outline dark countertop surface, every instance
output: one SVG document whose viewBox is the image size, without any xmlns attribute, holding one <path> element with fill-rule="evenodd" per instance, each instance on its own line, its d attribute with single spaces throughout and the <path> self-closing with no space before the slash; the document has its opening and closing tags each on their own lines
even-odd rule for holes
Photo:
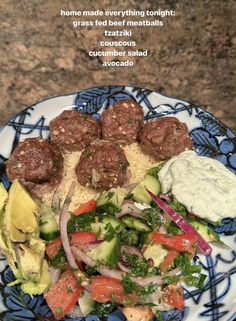
<svg viewBox="0 0 236 321">
<path fill-rule="evenodd" d="M 120 2 L 119 9 L 155 10 L 159 8 L 176 10 L 176 17 L 164 19 L 165 27 L 152 29 L 145 27 L 132 29 L 133 33 L 132 39 L 137 42 L 137 49 L 148 49 L 149 53 L 148 57 L 138 57 L 133 59 L 135 66 L 128 68 L 115 67 L 109 68 L 100 66 L 102 58 L 92 58 L 88 56 L 87 50 L 99 49 L 99 42 L 104 38 L 102 29 L 76 29 L 71 26 L 73 18 L 60 16 L 60 9 L 69 10 L 116 9 L 114 0 L 93 1 L 83 1 L 78 2 L 66 0 L 57 1 L 35 0 L 30 1 L 6 0 L 0 3 L 0 55 L 1 59 L 0 70 L 0 127 L 15 113 L 36 102 L 47 97 L 79 91 L 86 88 L 99 85 L 131 85 L 148 88 L 164 94 L 181 98 L 203 106 L 235 131 L 236 129 L 236 1 L 207 0 L 201 1 L 178 1 L 166 0 L 158 1 L 148 0 L 141 1 L 127 0 Z"/>
</svg>

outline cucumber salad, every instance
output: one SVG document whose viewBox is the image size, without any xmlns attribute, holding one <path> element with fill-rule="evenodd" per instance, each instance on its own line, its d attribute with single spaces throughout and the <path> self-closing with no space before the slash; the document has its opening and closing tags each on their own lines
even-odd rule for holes
<svg viewBox="0 0 236 321">
<path fill-rule="evenodd" d="M 163 311 L 185 308 L 183 286 L 203 289 L 206 276 L 195 254 L 210 255 L 212 251 L 211 242 L 223 243 L 208 223 L 218 224 L 223 217 L 236 217 L 236 176 L 216 160 L 197 155 L 186 124 L 173 116 L 160 117 L 144 122 L 144 108 L 133 99 L 124 99 L 105 109 L 101 114 L 100 120 L 74 109 L 65 109 L 49 123 L 50 137 L 46 139 L 39 137 L 28 137 L 16 146 L 6 162 L 6 173 L 11 185 L 8 192 L 0 183 L 0 250 L 6 257 L 15 279 L 9 286 L 19 285 L 24 292 L 30 295 L 43 295 L 55 318 L 59 321 L 69 314 L 71 318 L 90 315 L 104 316 L 119 308 L 129 321 L 150 320 Z"/>
<path fill-rule="evenodd" d="M 103 316 L 120 307 L 130 321 L 134 313 L 142 313 L 145 320 L 149 320 L 155 315 L 159 316 L 162 311 L 184 308 L 184 295 L 181 284 L 202 289 L 206 277 L 201 267 L 193 258 L 197 251 L 209 255 L 211 251 L 210 242 L 221 242 L 218 235 L 208 226 L 207 222 L 192 215 L 171 193 L 162 194 L 159 179 L 161 165 L 149 169 L 141 183 L 129 185 L 125 188 L 117 187 L 102 192 L 97 199 L 91 199 L 71 211 L 68 210 L 74 192 L 75 182 L 71 184 L 68 194 L 58 214 L 51 208 L 38 201 L 34 201 L 18 180 L 14 180 L 8 194 L 1 185 L 1 208 L 4 213 L 1 217 L 0 247 L 6 256 L 16 278 L 10 286 L 19 283 L 24 291 L 30 295 L 43 294 L 57 321 L 67 315 L 85 316 L 89 314 Z M 25 212 L 25 221 L 22 216 L 18 217 L 16 211 Z"/>
</svg>

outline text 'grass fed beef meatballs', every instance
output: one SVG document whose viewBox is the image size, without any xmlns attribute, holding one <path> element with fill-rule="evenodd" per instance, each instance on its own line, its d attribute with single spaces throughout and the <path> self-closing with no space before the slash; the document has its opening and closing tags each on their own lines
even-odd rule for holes
<svg viewBox="0 0 236 321">
<path fill-rule="evenodd" d="M 140 131 L 143 120 L 143 110 L 142 106 L 135 101 L 131 99 L 126 99 L 117 103 L 112 107 L 107 108 L 109 109 L 104 110 L 101 116 L 102 131 L 102 135 L 105 140 L 113 141 L 118 143 L 125 144 L 129 144 L 137 140 L 139 131 Z"/>
<path fill-rule="evenodd" d="M 122 186 L 126 180 L 127 173 L 127 169 L 129 165 L 124 152 L 122 148 L 118 145 L 110 142 L 103 141 L 99 141 L 92 144 L 85 149 L 82 153 L 78 164 L 76 168 L 77 179 L 80 184 L 84 186 L 88 186 L 100 189 L 106 189 L 118 186 Z"/>
<path fill-rule="evenodd" d="M 48 185 L 55 186 L 60 182 L 62 173 L 63 165 L 63 159 L 59 147 L 54 143 L 44 139 L 40 138 L 28 138 L 23 141 L 19 143 L 11 155 L 7 163 L 6 170 L 7 168 L 7 174 L 10 180 L 19 179 L 28 187 L 28 183 L 41 184 L 46 182 L 50 184 Z"/>
<path fill-rule="evenodd" d="M 57 117 L 51 121 L 49 125 L 51 133 L 52 140 L 56 142 L 61 148 L 67 151 L 79 151 L 85 148 L 88 144 L 101 137 L 101 127 L 99 123 L 90 115 L 85 114 L 81 114 L 75 110 L 65 110 Z"/>
<path fill-rule="evenodd" d="M 192 148 L 192 141 L 189 136 L 187 126 L 174 117 L 164 117 L 145 123 L 139 135 L 141 148 L 142 148 L 143 152 L 155 157 L 158 160 L 165 160 L 179 154 L 184 151 Z"/>
</svg>

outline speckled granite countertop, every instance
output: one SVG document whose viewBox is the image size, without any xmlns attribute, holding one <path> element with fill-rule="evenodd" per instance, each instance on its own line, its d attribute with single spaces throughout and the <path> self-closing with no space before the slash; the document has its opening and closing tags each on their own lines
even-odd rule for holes
<svg viewBox="0 0 236 321">
<path fill-rule="evenodd" d="M 27 106 L 47 97 L 79 91 L 92 86 L 114 84 L 119 85 L 132 85 L 149 88 L 164 94 L 181 98 L 203 106 L 236 131 L 236 1 L 230 0 L 225 2 L 220 0 L 190 1 L 185 0 L 181 1 L 163 0 L 158 2 L 159 7 L 176 10 L 176 17 L 168 22 L 164 28 L 157 28 L 151 32 L 149 28 L 140 28 L 133 31 L 133 40 L 138 41 L 137 49 L 149 49 L 149 57 L 136 58 L 136 64 L 130 68 L 103 68 L 97 58 L 89 58 L 87 51 L 96 48 L 102 36 L 101 30 L 93 29 L 73 29 L 70 24 L 72 20 L 60 16 L 60 9 L 70 10 L 109 9 L 114 8 L 115 1 L 109 0 L 96 1 L 96 8 L 93 1 L 85 1 L 75 2 L 67 0 L 56 1 L 36 0 L 28 1 L 6 0 L 0 2 L 0 61 L 0 95 L 1 99 L 0 110 L 0 127 L 11 116 Z M 150 9 L 154 10 L 158 9 L 156 0 L 137 1 L 133 0 L 122 1 L 118 9 L 126 9 L 135 8 L 139 10 Z"/>
</svg>

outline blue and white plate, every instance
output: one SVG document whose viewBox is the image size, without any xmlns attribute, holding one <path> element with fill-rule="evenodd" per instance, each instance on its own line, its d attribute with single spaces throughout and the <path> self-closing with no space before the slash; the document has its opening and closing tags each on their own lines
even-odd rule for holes
<svg viewBox="0 0 236 321">
<path fill-rule="evenodd" d="M 97 120 L 104 109 L 120 100 L 131 97 L 144 107 L 145 120 L 171 115 L 186 123 L 198 154 L 217 159 L 227 166 L 230 170 L 236 173 L 236 137 L 234 132 L 212 115 L 205 111 L 200 107 L 179 99 L 166 97 L 150 90 L 132 87 L 116 86 L 107 86 L 91 88 L 74 94 L 47 99 L 29 107 L 10 119 L 0 132 L 0 170 L 1 180 L 6 188 L 10 187 L 5 171 L 5 162 L 17 144 L 25 138 L 41 136 L 46 139 L 49 135 L 48 123 L 65 109 L 77 108 L 80 112 L 92 114 Z M 209 321 L 233 321 L 236 317 L 236 253 L 235 249 L 236 241 L 236 219 L 224 219 L 221 226 L 214 229 L 221 234 L 222 240 L 231 248 L 222 248 L 215 246 L 212 254 L 209 258 L 199 254 L 195 259 L 202 264 L 204 272 L 207 276 L 204 288 L 200 290 L 196 289 L 185 288 L 186 307 L 183 311 L 174 310 L 163 314 L 164 320 L 173 321 L 187 320 L 192 321 L 202 320 Z M 4 258 L 0 262 L 1 281 L 0 288 L 0 320 L 5 321 L 44 321 L 54 320 L 51 312 L 41 296 L 30 297 L 22 292 L 18 286 L 10 287 L 6 285 L 14 279 L 13 275 Z M 124 316 L 117 311 L 108 317 L 109 321 L 124 321 Z M 85 321 L 97 320 L 97 316 L 88 316 Z"/>
</svg>

